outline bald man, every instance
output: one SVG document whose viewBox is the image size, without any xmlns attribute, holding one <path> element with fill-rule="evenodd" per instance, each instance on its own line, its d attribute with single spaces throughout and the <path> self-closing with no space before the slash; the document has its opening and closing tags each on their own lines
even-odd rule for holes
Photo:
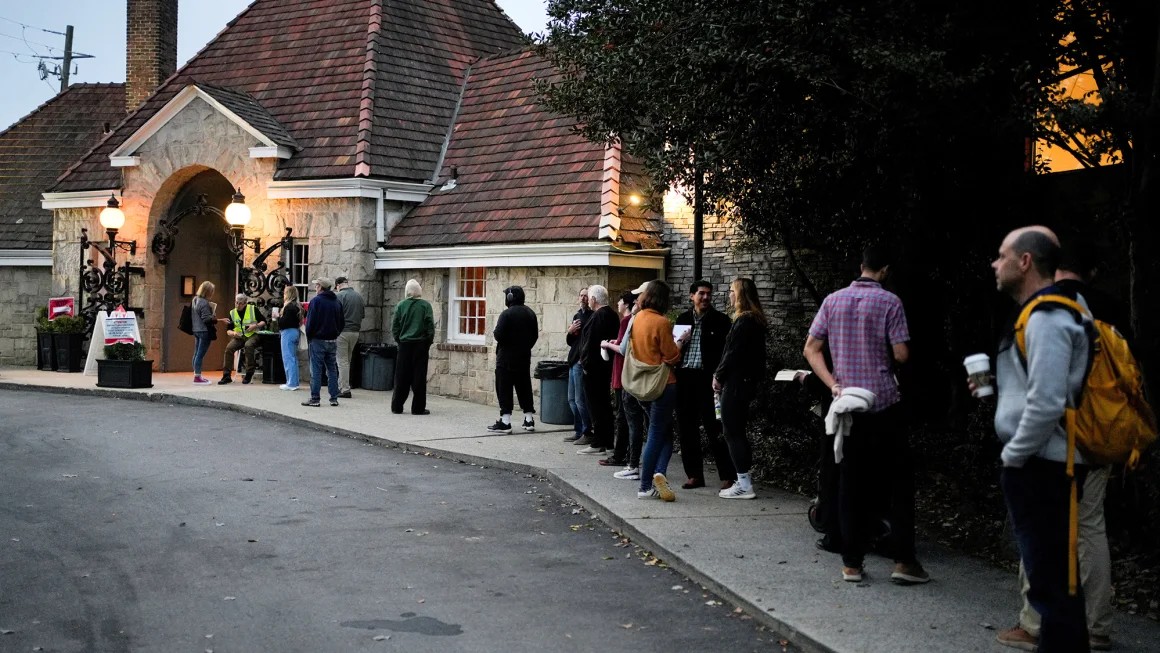
<svg viewBox="0 0 1160 653">
<path fill-rule="evenodd" d="M 1041 653 L 1084 652 L 1090 651 L 1082 588 L 1073 597 L 1068 594 L 1069 549 L 1067 545 L 1071 480 L 1066 471 L 1067 437 L 1061 422 L 1068 401 L 1077 397 L 1083 385 L 1089 356 L 1089 341 L 1085 326 L 1071 311 L 1047 303 L 1032 313 L 1025 328 L 1026 357 L 1014 345 L 1014 333 L 1007 334 L 999 348 L 996 361 L 998 396 L 995 420 L 996 433 L 1003 443 L 1001 484 L 1029 585 L 1027 599 L 1041 617 L 1038 649 Z M 1002 241 L 998 257 L 992 264 L 998 289 L 1013 298 L 1021 306 L 1044 294 L 1069 294 L 1053 283 L 1060 256 L 1059 239 L 1046 227 L 1036 226 L 1014 230 Z M 1088 467 L 1077 453 L 1076 478 L 1082 489 Z M 1004 639 L 1008 631 L 999 634 L 1001 644 L 1019 646 Z"/>
</svg>

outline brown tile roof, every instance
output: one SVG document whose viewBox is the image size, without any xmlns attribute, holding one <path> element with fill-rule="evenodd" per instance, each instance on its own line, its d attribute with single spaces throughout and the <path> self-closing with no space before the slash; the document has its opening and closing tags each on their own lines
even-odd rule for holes
<svg viewBox="0 0 1160 653">
<path fill-rule="evenodd" d="M 124 118 L 125 91 L 123 84 L 73 84 L 0 134 L 0 249 L 51 249 L 53 212 L 41 208 L 41 193 L 49 189 L 60 174 L 73 162 L 92 148 L 103 136 L 105 123 L 113 125 Z M 103 188 L 114 188 L 120 185 L 118 178 Z"/>
<path fill-rule="evenodd" d="M 252 97 L 245 93 L 233 90 L 202 83 L 197 86 L 240 118 L 266 136 L 276 144 L 297 151 L 302 149 L 293 138 L 279 122 L 272 116 Z"/>
<path fill-rule="evenodd" d="M 465 68 L 476 59 L 525 45 L 523 32 L 490 0 L 256 0 L 116 129 L 113 136 L 83 159 L 52 189 L 58 192 L 104 188 L 116 185 L 120 174 L 108 163 L 108 155 L 178 92 L 191 83 L 207 84 L 251 95 L 302 149 L 289 160 L 280 161 L 276 179 L 283 180 L 364 176 L 415 181 L 431 179 L 448 128 Z"/>
<path fill-rule="evenodd" d="M 606 153 L 603 145 L 589 142 L 573 131 L 575 121 L 549 112 L 538 104 L 534 83 L 553 74 L 550 64 L 531 52 L 525 51 L 484 60 L 471 69 L 443 168 L 446 178 L 454 169 L 457 183 L 453 189 L 435 192 L 394 227 L 387 242 L 389 249 L 448 245 L 597 240 L 601 215 L 601 195 Z M 659 244 L 659 222 L 642 210 L 632 216 L 622 216 L 622 239 L 633 247 Z M 625 179 L 618 166 L 615 172 L 617 186 Z M 639 169 L 632 163 L 622 167 Z M 634 187 L 644 187 L 637 179 Z"/>
</svg>

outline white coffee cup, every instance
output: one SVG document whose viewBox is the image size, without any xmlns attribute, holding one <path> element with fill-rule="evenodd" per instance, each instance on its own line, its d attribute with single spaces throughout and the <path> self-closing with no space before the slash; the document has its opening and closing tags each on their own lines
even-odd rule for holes
<svg viewBox="0 0 1160 653">
<path fill-rule="evenodd" d="M 607 349 L 602 347 L 600 351 L 602 357 L 604 361 L 611 361 L 611 351 Z"/>
<path fill-rule="evenodd" d="M 992 377 L 990 373 L 990 364 L 989 355 L 982 353 L 967 356 L 964 360 L 964 365 L 969 376 L 969 380 L 975 384 L 976 388 L 973 394 L 976 398 L 990 396 L 994 394 L 994 388 L 992 384 Z"/>
</svg>

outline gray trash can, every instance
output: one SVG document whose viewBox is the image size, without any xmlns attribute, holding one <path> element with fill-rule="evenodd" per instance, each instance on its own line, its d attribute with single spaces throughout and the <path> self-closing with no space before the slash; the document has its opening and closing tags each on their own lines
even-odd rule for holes
<svg viewBox="0 0 1160 653">
<path fill-rule="evenodd" d="M 573 424 L 573 416 L 567 399 L 569 366 L 566 361 L 541 361 L 535 368 L 534 377 L 541 380 L 540 410 L 539 415 L 540 421 L 547 424 L 568 425 Z"/>
<path fill-rule="evenodd" d="M 362 353 L 361 385 L 362 389 L 379 391 L 392 390 L 393 386 L 397 349 L 394 345 L 380 344 L 364 345 Z"/>
</svg>

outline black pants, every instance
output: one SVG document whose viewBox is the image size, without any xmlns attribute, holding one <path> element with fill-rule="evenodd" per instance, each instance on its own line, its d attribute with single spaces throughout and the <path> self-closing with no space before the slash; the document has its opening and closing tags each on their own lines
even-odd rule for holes
<svg viewBox="0 0 1160 653">
<path fill-rule="evenodd" d="M 683 467 L 687 478 L 704 480 L 702 441 L 699 429 L 703 427 L 716 463 L 719 478 L 723 481 L 736 480 L 736 474 L 730 452 L 730 448 L 722 437 L 722 425 L 716 420 L 712 386 L 712 372 L 707 370 L 678 368 L 676 372 L 677 380 L 677 422 Z"/>
<path fill-rule="evenodd" d="M 914 486 L 914 468 L 902 405 L 896 404 L 878 413 L 854 413 L 850 435 L 844 439 L 843 461 L 836 466 L 837 486 L 837 510 L 825 515 L 830 521 L 826 529 L 831 538 L 836 533 L 840 535 L 834 543 L 842 552 L 843 565 L 850 567 L 861 567 L 869 545 L 870 535 L 877 519 L 884 517 L 890 519 L 891 531 L 890 551 L 896 562 L 915 563 Z M 828 436 L 829 464 L 833 465 L 833 436 Z"/>
<path fill-rule="evenodd" d="M 611 365 L 594 365 L 590 364 L 590 369 L 584 370 L 583 374 L 587 405 L 592 425 L 591 446 L 598 448 L 614 448 L 614 419 L 611 396 Z"/>
<path fill-rule="evenodd" d="M 725 455 L 716 454 L 719 460 L 730 461 L 728 465 L 717 464 L 722 480 L 736 480 L 736 473 L 750 473 L 752 466 L 752 453 L 747 431 L 750 403 L 754 395 L 754 387 L 743 382 L 727 382 L 722 388 L 720 395 L 723 434 L 727 449 Z M 726 469 L 730 477 L 726 477 Z"/>
<path fill-rule="evenodd" d="M 410 393 L 414 393 L 411 409 L 412 414 L 422 414 L 426 409 L 426 385 L 430 343 L 423 341 L 400 342 L 396 365 L 391 407 L 393 413 L 401 413 Z"/>
<path fill-rule="evenodd" d="M 495 386 L 501 415 L 511 415 L 513 411 L 513 388 L 518 399 L 521 410 L 526 413 L 535 413 L 529 364 L 511 369 L 504 367 L 497 367 L 495 371 Z"/>
<path fill-rule="evenodd" d="M 1082 586 L 1077 582 L 1076 596 L 1068 596 L 1068 564 L 1069 560 L 1068 531 L 1071 480 L 1067 477 L 1065 464 L 1034 457 L 1021 468 L 1003 467 L 1000 480 L 1029 584 L 1028 601 L 1042 617 L 1038 651 L 1045 653 L 1074 652 L 1086 653 L 1090 650 Z M 1076 481 L 1080 494 L 1086 479 L 1086 468 L 1076 466 Z"/>
</svg>

